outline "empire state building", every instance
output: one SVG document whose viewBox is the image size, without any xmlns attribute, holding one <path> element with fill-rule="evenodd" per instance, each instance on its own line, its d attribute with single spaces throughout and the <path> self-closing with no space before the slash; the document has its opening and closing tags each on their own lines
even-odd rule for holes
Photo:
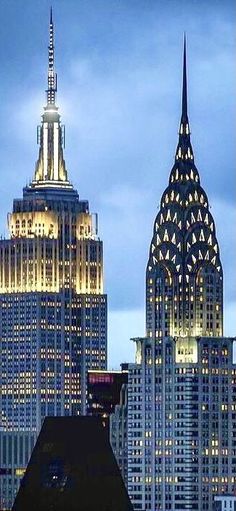
<svg viewBox="0 0 236 511">
<path fill-rule="evenodd" d="M 86 374 L 88 369 L 107 369 L 107 301 L 103 289 L 103 245 L 98 236 L 96 215 L 90 213 L 88 200 L 81 200 L 69 179 L 63 154 L 64 142 L 64 130 L 56 104 L 57 78 L 54 65 L 54 32 L 51 12 L 50 23 L 50 37 L 48 51 L 48 85 L 46 93 L 47 101 L 43 112 L 41 125 L 38 130 L 39 153 L 32 182 L 23 189 L 23 198 L 14 199 L 12 212 L 8 216 L 9 239 L 0 240 L 0 458 L 0 510 L 9 510 L 38 434 L 45 416 L 85 414 L 86 396 Z"/>
</svg>

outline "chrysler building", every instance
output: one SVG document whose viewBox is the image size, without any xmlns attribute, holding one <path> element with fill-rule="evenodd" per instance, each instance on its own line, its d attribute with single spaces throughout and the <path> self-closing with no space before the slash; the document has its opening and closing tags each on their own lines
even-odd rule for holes
<svg viewBox="0 0 236 511">
<path fill-rule="evenodd" d="M 160 208 L 155 219 L 146 272 L 146 337 L 134 339 L 136 343 L 136 362 L 129 365 L 128 385 L 127 452 L 127 471 L 124 475 L 135 511 L 184 511 L 188 510 L 213 511 L 214 495 L 236 493 L 236 366 L 233 361 L 233 339 L 223 337 L 223 274 L 214 221 L 209 206 L 208 198 L 201 184 L 191 143 L 187 104 L 186 42 L 184 45 L 182 99 L 182 107 L 178 142 L 173 166 L 170 173 L 169 183 L 161 198 Z"/>
</svg>

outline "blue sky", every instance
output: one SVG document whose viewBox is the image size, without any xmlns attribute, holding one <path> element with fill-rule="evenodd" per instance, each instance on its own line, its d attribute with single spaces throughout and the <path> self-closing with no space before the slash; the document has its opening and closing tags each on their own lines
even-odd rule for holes
<svg viewBox="0 0 236 511">
<path fill-rule="evenodd" d="M 144 334 L 145 269 L 154 220 L 162 193 L 167 184 L 176 145 L 180 114 L 183 31 L 187 33 L 188 56 L 189 112 L 195 160 L 215 218 L 225 277 L 225 335 L 235 335 L 236 298 L 235 293 L 235 229 L 236 211 L 235 160 L 236 97 L 235 48 L 236 5 L 234 0 L 191 0 L 75 0 L 0 0 L 0 55 L 1 69 L 0 92 L 0 156 L 1 160 L 0 201 L 0 231 L 6 234 L 6 214 L 11 208 L 13 198 L 22 194 L 22 187 L 33 175 L 35 162 L 37 158 L 36 133 L 45 100 L 49 7 L 53 5 L 56 34 L 56 65 L 58 76 L 58 102 L 63 122 L 66 126 L 66 160 L 69 176 L 83 199 L 89 199 L 91 212 L 98 211 L 100 234 L 104 241 L 106 289 L 109 299 L 109 358 L 111 367 L 118 367 L 120 362 L 133 360 L 133 344 L 128 338 Z"/>
</svg>

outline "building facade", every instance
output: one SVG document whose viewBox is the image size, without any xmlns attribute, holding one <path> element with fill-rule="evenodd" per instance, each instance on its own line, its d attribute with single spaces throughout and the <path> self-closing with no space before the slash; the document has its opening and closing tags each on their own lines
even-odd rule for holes
<svg viewBox="0 0 236 511">
<path fill-rule="evenodd" d="M 216 497 L 215 495 L 213 509 L 215 511 L 236 511 L 236 495 L 217 495 Z"/>
<path fill-rule="evenodd" d="M 128 388 L 128 490 L 135 509 L 157 511 L 213 510 L 214 494 L 235 493 L 236 486 L 236 366 L 233 362 L 233 339 L 223 337 L 223 275 L 214 221 L 210 210 L 207 196 L 201 185 L 198 171 L 195 165 L 191 142 L 187 106 L 186 45 L 184 45 L 182 109 L 178 143 L 173 167 L 170 174 L 169 184 L 162 196 L 160 208 L 155 220 L 146 273 L 146 337 L 136 339 L 136 359 L 134 364 L 129 364 Z"/>
<path fill-rule="evenodd" d="M 209 510 L 213 511 L 214 494 L 235 491 L 236 477 L 236 369 L 232 362 L 233 354 L 233 340 L 222 337 L 177 338 L 165 337 L 154 349 L 153 342 L 146 338 L 137 340 L 137 362 L 130 365 L 128 391 L 128 485 L 129 493 L 135 509 L 146 510 Z"/>
<path fill-rule="evenodd" d="M 128 487 L 128 443 L 127 439 L 128 421 L 128 386 L 126 382 L 121 388 L 119 404 L 116 405 L 114 411 L 110 417 L 110 442 L 118 464 L 126 487 Z"/>
<path fill-rule="evenodd" d="M 88 370 L 87 400 L 87 415 L 97 417 L 101 417 L 105 422 L 109 430 L 110 442 L 122 475 L 124 481 L 127 487 L 127 412 L 128 410 L 127 401 L 128 365 L 129 364 L 123 363 L 120 371 L 100 370 Z"/>
<path fill-rule="evenodd" d="M 88 370 L 87 377 L 87 415 L 92 416 L 98 416 L 102 418 L 109 418 L 114 411 L 116 405 L 120 404 L 120 395 L 122 387 L 128 380 L 128 364 L 121 364 L 121 371 L 107 370 Z"/>
<path fill-rule="evenodd" d="M 87 369 L 107 369 L 107 303 L 103 288 L 103 245 L 98 236 L 96 216 L 90 214 L 88 201 L 82 199 L 69 181 L 63 154 L 64 142 L 64 131 L 56 104 L 57 78 L 54 66 L 53 22 L 51 13 L 49 50 L 47 101 L 38 130 L 39 154 L 32 183 L 23 189 L 23 198 L 13 200 L 13 211 L 8 216 L 9 239 L 0 240 L 0 467 L 0 510 L 10 510 L 19 483 L 45 416 L 63 415 L 78 415 L 86 411 Z"/>
</svg>

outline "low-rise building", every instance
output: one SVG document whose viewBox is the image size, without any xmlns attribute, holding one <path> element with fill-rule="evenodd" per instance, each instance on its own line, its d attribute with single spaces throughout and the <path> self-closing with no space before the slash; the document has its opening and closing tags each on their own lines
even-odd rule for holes
<svg viewBox="0 0 236 511">
<path fill-rule="evenodd" d="M 236 511 L 236 495 L 216 495 L 214 499 L 214 503 L 213 508 L 214 511 Z"/>
</svg>

